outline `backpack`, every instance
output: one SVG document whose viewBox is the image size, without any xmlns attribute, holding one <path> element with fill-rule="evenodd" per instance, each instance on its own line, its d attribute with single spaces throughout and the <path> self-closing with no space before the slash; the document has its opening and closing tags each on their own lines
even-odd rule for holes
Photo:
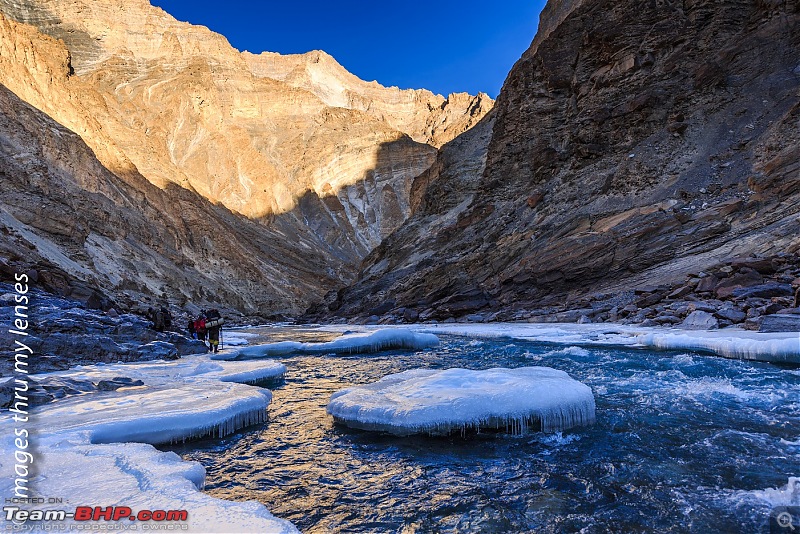
<svg viewBox="0 0 800 534">
<path fill-rule="evenodd" d="M 194 322 L 194 327 L 196 332 L 201 334 L 205 332 L 206 329 L 205 324 L 205 319 L 201 318 Z"/>
</svg>

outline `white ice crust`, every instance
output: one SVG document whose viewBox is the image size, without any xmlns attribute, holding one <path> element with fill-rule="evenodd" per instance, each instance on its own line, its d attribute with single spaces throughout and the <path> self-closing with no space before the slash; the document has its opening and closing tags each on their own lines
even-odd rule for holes
<svg viewBox="0 0 800 534">
<path fill-rule="evenodd" d="M 289 341 L 251 346 L 228 352 L 215 354 L 211 358 L 219 360 L 263 358 L 296 354 L 322 354 L 327 353 L 350 354 L 372 353 L 387 350 L 420 350 L 438 346 L 439 340 L 435 335 L 428 333 L 421 333 L 402 328 L 389 328 L 368 332 L 362 332 L 344 335 L 330 342 L 318 343 L 305 343 Z"/>
<path fill-rule="evenodd" d="M 372 384 L 345 389 L 332 395 L 327 410 L 337 421 L 356 428 L 385 431 L 400 435 L 423 433 L 444 434 L 467 429 L 497 428 L 519 433 L 532 424 L 546 432 L 553 432 L 593 423 L 595 418 L 595 403 L 591 388 L 573 379 L 565 372 L 545 367 L 525 367 L 514 369 L 497 368 L 480 371 L 454 368 L 445 370 L 417 369 L 387 376 Z"/>
<path fill-rule="evenodd" d="M 605 323 L 601 324 L 548 324 L 526 323 L 454 323 L 450 324 L 428 324 L 406 325 L 402 328 L 425 333 L 459 335 L 478 338 L 505 338 L 589 347 L 593 346 L 606 347 L 611 346 L 702 351 L 730 358 L 788 363 L 800 363 L 800 332 L 763 333 L 734 328 L 706 331 L 686 330 L 678 328 L 652 327 L 643 327 Z M 358 327 L 367 332 L 370 327 Z M 337 326 L 323 329 L 341 328 Z"/>
<path fill-rule="evenodd" d="M 142 380 L 144 385 L 113 391 L 72 396 L 32 410 L 27 428 L 36 444 L 34 474 L 29 484 L 39 496 L 68 498 L 69 506 L 128 506 L 135 512 L 142 510 L 188 510 L 188 525 L 191 532 L 298 533 L 291 523 L 275 518 L 261 503 L 224 501 L 202 493 L 206 471 L 199 463 L 183 461 L 176 453 L 159 451 L 150 445 L 180 441 L 195 437 L 227 435 L 247 425 L 264 421 L 271 398 L 270 391 L 235 382 L 256 382 L 282 376 L 287 369 L 279 362 L 212 362 L 207 355 L 192 355 L 177 361 L 86 366 L 48 375 L 69 379 L 100 381 L 122 376 Z M 5 413 L 0 424 L 0 495 L 14 495 L 14 429 L 23 426 Z M 118 523 L 111 521 L 106 525 L 109 529 Z"/>
<path fill-rule="evenodd" d="M 156 361 L 131 364 L 119 363 L 78 366 L 70 370 L 31 376 L 36 380 L 48 377 L 70 378 L 82 380 L 90 380 L 96 383 L 102 380 L 110 380 L 116 377 L 126 377 L 144 381 L 147 386 L 172 385 L 181 382 L 216 380 L 224 382 L 234 382 L 244 384 L 255 384 L 280 379 L 286 372 L 286 366 L 276 361 L 234 361 L 222 362 L 212 361 L 210 355 L 198 354 L 171 361 Z M 229 353 L 225 351 L 218 354 Z"/>
</svg>

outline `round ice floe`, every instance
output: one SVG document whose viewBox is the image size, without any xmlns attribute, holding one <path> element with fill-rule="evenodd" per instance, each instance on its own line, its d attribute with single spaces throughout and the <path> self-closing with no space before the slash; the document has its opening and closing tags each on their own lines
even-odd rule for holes
<svg viewBox="0 0 800 534">
<path fill-rule="evenodd" d="M 293 341 L 289 341 L 249 346 L 235 351 L 215 354 L 210 357 L 215 360 L 229 360 L 263 358 L 299 354 L 322 354 L 327 353 L 350 354 L 373 353 L 386 350 L 419 350 L 436 347 L 439 343 L 438 337 L 432 334 L 420 333 L 401 328 L 390 328 L 368 332 L 346 334 L 330 342 L 318 343 L 305 343 Z"/>
<path fill-rule="evenodd" d="M 385 431 L 398 435 L 425 433 L 438 435 L 471 429 L 497 429 L 520 433 L 528 429 L 551 432 L 594 423 L 595 417 L 595 403 L 591 388 L 573 379 L 566 372 L 544 367 L 524 367 L 515 369 L 498 368 L 480 371 L 461 369 L 434 370 L 418 369 L 387 376 L 372 384 L 342 390 L 332 395 L 327 410 L 337 422 L 359 429 Z"/>
</svg>

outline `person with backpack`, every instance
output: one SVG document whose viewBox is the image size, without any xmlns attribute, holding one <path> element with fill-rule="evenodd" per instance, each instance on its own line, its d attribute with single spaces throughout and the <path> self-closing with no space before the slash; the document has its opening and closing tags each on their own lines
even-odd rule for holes
<svg viewBox="0 0 800 534">
<path fill-rule="evenodd" d="M 208 334 L 209 344 L 209 350 L 215 353 L 219 353 L 219 347 L 221 327 L 224 321 L 220 313 L 217 309 L 212 309 L 207 312 L 206 326 Z"/>
<path fill-rule="evenodd" d="M 172 316 L 166 304 L 161 306 L 160 311 L 162 315 L 162 319 L 163 325 L 161 331 L 171 328 L 172 324 Z"/>
<path fill-rule="evenodd" d="M 206 321 L 206 316 L 204 312 L 201 312 L 197 319 L 194 322 L 194 328 L 198 339 L 205 342 L 207 334 L 207 331 L 205 323 Z"/>
<path fill-rule="evenodd" d="M 197 339 L 197 334 L 195 328 L 195 321 L 190 317 L 188 323 L 187 329 L 189 338 L 192 339 Z"/>
<path fill-rule="evenodd" d="M 163 307 L 153 312 L 153 328 L 158 332 L 162 332 L 165 330 L 166 322 L 166 317 L 164 313 L 164 309 Z"/>
</svg>

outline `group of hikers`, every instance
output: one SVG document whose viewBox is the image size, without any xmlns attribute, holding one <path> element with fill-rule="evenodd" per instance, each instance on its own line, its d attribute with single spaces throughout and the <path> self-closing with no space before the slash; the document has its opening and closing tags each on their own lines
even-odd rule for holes
<svg viewBox="0 0 800 534">
<path fill-rule="evenodd" d="M 195 320 L 189 319 L 188 326 L 189 336 L 193 338 L 208 341 L 208 346 L 210 351 L 215 353 L 219 352 L 221 333 L 221 327 L 224 321 L 220 313 L 217 309 L 211 309 L 206 311 L 202 311 Z"/>
<path fill-rule="evenodd" d="M 218 353 L 220 348 L 222 335 L 220 330 L 225 321 L 217 309 L 210 309 L 208 310 L 202 310 L 196 319 L 189 319 L 188 324 L 188 333 L 191 338 L 201 340 L 208 343 L 207 347 L 209 351 Z M 150 320 L 154 329 L 159 332 L 163 332 L 172 327 L 172 316 L 168 308 L 164 305 L 157 309 L 150 307 L 147 311 L 147 316 Z"/>
</svg>

